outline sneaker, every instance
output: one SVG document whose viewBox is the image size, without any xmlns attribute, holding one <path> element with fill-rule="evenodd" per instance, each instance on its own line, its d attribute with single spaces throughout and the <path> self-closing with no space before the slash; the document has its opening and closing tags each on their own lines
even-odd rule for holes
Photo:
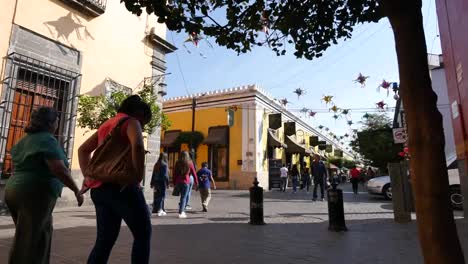
<svg viewBox="0 0 468 264">
<path fill-rule="evenodd" d="M 321 198 L 322 203 L 324 200 L 324 198 Z"/>
<path fill-rule="evenodd" d="M 183 212 L 179 214 L 179 218 L 183 219 L 187 218 L 187 216 L 185 212 Z"/>
<path fill-rule="evenodd" d="M 203 206 L 203 212 L 207 212 L 207 210 L 206 206 Z"/>
<path fill-rule="evenodd" d="M 162 212 L 161 212 L 163 216 L 166 216 L 167 214 L 167 212 L 163 210 Z"/>
<path fill-rule="evenodd" d="M 192 210 L 192 207 L 188 205 L 184 208 L 187 210 Z"/>
<path fill-rule="evenodd" d="M 161 209 L 157 214 L 159 217 L 164 216 L 167 214 L 163 211 Z"/>
</svg>

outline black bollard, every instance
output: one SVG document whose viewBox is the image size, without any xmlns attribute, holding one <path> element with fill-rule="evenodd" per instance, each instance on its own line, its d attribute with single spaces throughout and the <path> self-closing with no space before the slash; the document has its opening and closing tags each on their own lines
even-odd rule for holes
<svg viewBox="0 0 468 264">
<path fill-rule="evenodd" d="M 347 228 L 345 224 L 344 212 L 343 201 L 343 193 L 341 189 L 337 189 L 337 183 L 333 178 L 332 183 L 332 188 L 327 191 L 328 202 L 329 224 L 329 230 L 338 232 L 341 231 L 347 231 Z"/>
<path fill-rule="evenodd" d="M 253 183 L 255 185 L 249 189 L 250 193 L 250 220 L 249 224 L 254 225 L 265 225 L 263 211 L 263 188 L 258 186 L 259 182 L 258 183 L 257 178 L 256 177 Z"/>
</svg>

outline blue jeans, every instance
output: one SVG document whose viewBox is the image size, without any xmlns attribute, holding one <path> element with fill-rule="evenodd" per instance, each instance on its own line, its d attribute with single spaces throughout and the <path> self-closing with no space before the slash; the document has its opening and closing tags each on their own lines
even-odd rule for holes
<svg viewBox="0 0 468 264">
<path fill-rule="evenodd" d="M 192 190 L 193 188 L 194 182 L 194 178 L 191 174 L 190 176 L 190 182 L 188 186 L 188 193 L 186 199 L 186 206 L 190 205 L 189 204 L 190 199 Z"/>
<path fill-rule="evenodd" d="M 298 182 L 298 178 L 297 176 L 293 176 L 292 179 L 293 191 L 296 192 L 297 190 Z"/>
<path fill-rule="evenodd" d="M 186 203 L 189 190 L 189 184 L 182 183 L 178 183 L 180 184 L 177 184 L 180 191 L 180 195 L 179 210 L 179 214 L 181 214 L 183 212 L 185 212 Z"/>
<path fill-rule="evenodd" d="M 122 220 L 123 219 L 132 233 L 134 239 L 131 256 L 131 264 L 142 264 L 149 263 L 151 235 L 152 229 L 149 210 L 142 192 L 139 186 L 135 185 L 126 186 L 122 191 L 120 185 L 110 184 L 104 184 L 101 186 L 91 190 L 91 197 L 95 206 L 97 226 L 97 236 L 95 244 L 88 259 L 88 264 L 100 264 L 107 263 L 113 246 L 119 234 Z"/>
<path fill-rule="evenodd" d="M 157 212 L 161 210 L 165 211 L 164 204 L 164 203 L 166 195 L 166 190 L 167 186 L 165 182 L 163 181 L 159 181 L 155 183 L 154 188 L 154 195 L 153 208 L 153 212 Z"/>
</svg>

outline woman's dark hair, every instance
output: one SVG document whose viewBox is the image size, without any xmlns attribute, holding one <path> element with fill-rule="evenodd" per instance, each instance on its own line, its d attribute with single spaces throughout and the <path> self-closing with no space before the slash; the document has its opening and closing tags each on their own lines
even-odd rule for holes
<svg viewBox="0 0 468 264">
<path fill-rule="evenodd" d="M 295 163 L 292 167 L 291 174 L 294 175 L 299 175 L 298 165 L 296 164 Z"/>
<path fill-rule="evenodd" d="M 144 122 L 148 122 L 150 121 L 152 117 L 152 113 L 151 108 L 147 103 L 143 101 L 141 97 L 137 95 L 132 95 L 128 97 L 121 103 L 121 104 L 117 111 L 117 112 L 122 113 L 124 113 L 130 116 L 137 118 L 142 118 Z"/>
<path fill-rule="evenodd" d="M 48 107 L 40 107 L 36 109 L 31 113 L 31 118 L 29 123 L 25 130 L 26 133 L 31 134 L 47 131 L 49 131 L 51 127 L 51 123 L 55 122 L 56 121 L 58 117 L 58 113 L 54 108 Z"/>
<path fill-rule="evenodd" d="M 159 171 L 160 168 L 162 164 L 167 164 L 168 160 L 168 156 L 165 152 L 161 152 L 157 161 L 154 167 L 154 171 Z"/>
<path fill-rule="evenodd" d="M 180 176 L 184 176 L 189 172 L 191 159 L 190 158 L 189 154 L 187 151 L 183 151 L 180 155 L 178 160 L 175 165 L 175 171 L 176 175 Z"/>
</svg>

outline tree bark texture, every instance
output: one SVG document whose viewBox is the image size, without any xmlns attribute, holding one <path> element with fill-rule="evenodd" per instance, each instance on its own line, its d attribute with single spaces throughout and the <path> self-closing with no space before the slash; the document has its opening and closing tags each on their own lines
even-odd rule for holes
<svg viewBox="0 0 468 264">
<path fill-rule="evenodd" d="M 421 9 L 422 5 L 421 0 L 381 0 L 384 13 L 389 19 L 393 29 L 399 68 L 400 82 L 400 94 L 402 98 L 407 120 L 409 149 L 411 157 L 410 162 L 412 186 L 414 194 L 419 238 L 425 262 L 429 264 L 454 263 L 465 263 L 457 232 L 453 214 L 449 200 L 449 184 L 444 149 L 445 144 L 442 117 L 437 107 L 437 97 L 432 88 L 429 72 L 427 57 L 427 49 L 425 39 Z"/>
</svg>

